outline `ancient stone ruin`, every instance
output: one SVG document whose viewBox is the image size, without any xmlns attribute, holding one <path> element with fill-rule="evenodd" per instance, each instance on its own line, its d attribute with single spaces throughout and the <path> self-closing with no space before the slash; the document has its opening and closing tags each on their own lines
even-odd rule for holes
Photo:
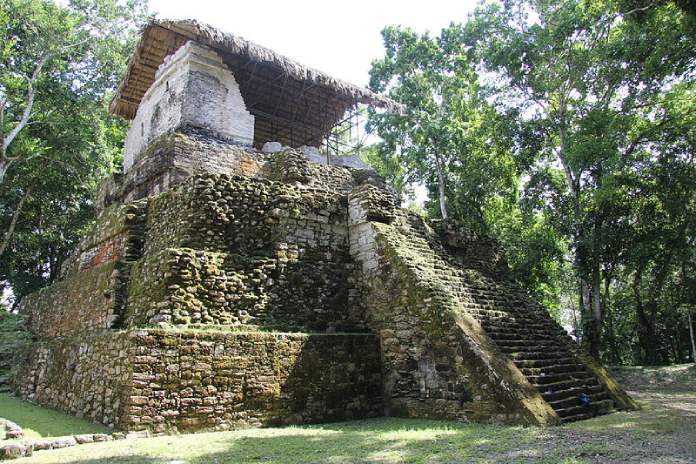
<svg viewBox="0 0 696 464">
<path fill-rule="evenodd" d="M 433 226 L 403 208 L 388 184 L 356 160 L 326 159 L 314 149 L 348 109 L 360 103 L 395 111 L 399 107 L 383 97 L 302 66 L 271 51 L 191 21 L 157 21 L 147 26 L 110 109 L 133 122 L 125 143 L 125 172 L 104 182 L 98 200 L 99 216 L 94 228 L 63 267 L 60 281 L 24 299 L 20 310 L 28 315 L 35 342 L 14 382 L 21 397 L 118 428 L 163 433 L 257 425 L 335 421 L 387 415 L 546 425 L 586 418 L 618 408 L 632 408 L 634 404 L 602 367 L 579 351 L 561 327 L 512 280 L 502 252 L 495 241 Z M 593 405 L 582 407 L 577 396 L 587 388 Z"/>
</svg>

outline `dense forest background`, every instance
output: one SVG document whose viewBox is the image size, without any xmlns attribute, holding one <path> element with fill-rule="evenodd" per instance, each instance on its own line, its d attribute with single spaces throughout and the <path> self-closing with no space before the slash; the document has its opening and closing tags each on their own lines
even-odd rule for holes
<svg viewBox="0 0 696 464">
<path fill-rule="evenodd" d="M 407 105 L 404 114 L 369 113 L 368 130 L 382 140 L 364 151 L 369 162 L 408 198 L 416 184 L 427 187 L 430 195 L 421 213 L 473 233 L 494 236 L 505 245 L 515 277 L 564 324 L 592 354 L 612 364 L 660 364 L 694 361 L 692 329 L 696 311 L 696 7 L 691 1 L 629 0 L 511 0 L 482 2 L 465 24 L 452 24 L 436 36 L 390 25 L 383 30 L 385 55 L 372 63 L 370 87 Z M 93 198 L 99 178 L 120 168 L 125 122 L 111 117 L 106 108 L 136 41 L 137 30 L 149 16 L 146 0 L 74 0 L 58 4 L 43 0 L 0 0 L 0 289 L 8 297 L 5 310 L 15 305 L 23 296 L 55 280 L 60 265 L 93 221 Z"/>
</svg>

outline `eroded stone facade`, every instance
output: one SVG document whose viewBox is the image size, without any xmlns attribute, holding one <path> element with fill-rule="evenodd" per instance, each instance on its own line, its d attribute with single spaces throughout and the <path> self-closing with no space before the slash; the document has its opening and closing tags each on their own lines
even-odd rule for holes
<svg viewBox="0 0 696 464">
<path fill-rule="evenodd" d="M 624 408 L 631 405 L 597 368 L 581 361 L 569 339 L 543 309 L 510 280 L 503 252 L 495 242 L 448 230 L 439 232 L 415 215 L 399 208 L 397 196 L 372 172 L 315 164 L 299 151 L 289 149 L 263 154 L 194 131 L 165 135 L 162 155 L 176 161 L 184 147 L 204 147 L 229 166 L 225 174 L 205 172 L 212 164 L 200 164 L 163 192 L 143 191 L 142 199 L 120 204 L 129 194 L 121 187 L 104 210 L 93 232 L 66 263 L 61 281 L 24 300 L 22 311 L 30 314 L 30 326 L 39 340 L 17 380 L 21 396 L 130 431 L 146 429 L 156 433 L 278 423 L 297 423 L 391 415 L 534 424 L 549 424 L 607 410 L 615 401 Z M 574 409 L 575 392 L 589 384 L 599 409 L 590 413 Z"/>
</svg>

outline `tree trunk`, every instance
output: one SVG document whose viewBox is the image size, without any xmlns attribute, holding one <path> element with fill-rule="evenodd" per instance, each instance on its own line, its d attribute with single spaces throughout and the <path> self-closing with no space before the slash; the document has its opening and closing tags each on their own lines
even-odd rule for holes
<svg viewBox="0 0 696 464">
<path fill-rule="evenodd" d="M 0 258 L 6 250 L 9 244 L 15 229 L 19 216 L 20 215 L 27 197 L 30 195 L 30 191 L 27 191 L 21 198 L 14 212 L 9 226 L 3 238 L 2 242 L 0 242 Z"/>
<path fill-rule="evenodd" d="M 614 315 L 610 303 L 610 292 L 611 276 L 609 272 L 606 272 L 604 278 L 603 306 L 604 314 L 604 320 L 606 320 L 607 335 L 611 356 L 611 362 L 616 365 L 621 364 L 621 356 L 616 337 L 616 333 L 614 325 Z"/>
<path fill-rule="evenodd" d="M 448 223 L 448 215 L 446 207 L 446 185 L 444 171 L 444 167 L 441 158 L 439 154 L 435 154 L 436 166 L 438 181 L 438 188 L 439 204 L 442 216 L 443 226 L 446 227 Z"/>
<path fill-rule="evenodd" d="M 581 304 L 582 341 L 582 345 L 589 354 L 596 358 L 599 358 L 601 341 L 602 315 L 601 306 L 599 298 L 600 287 L 598 278 L 595 278 L 595 273 L 598 277 L 599 271 L 597 270 L 592 272 L 592 278 L 590 282 L 581 277 L 580 280 Z"/>
<path fill-rule="evenodd" d="M 575 268 L 578 275 L 579 283 L 582 336 L 582 346 L 592 357 L 599 358 L 601 338 L 602 319 L 601 302 L 601 289 L 599 267 L 587 246 L 585 231 L 579 223 L 576 235 L 576 245 Z M 576 220 L 579 221 L 579 213 L 576 213 Z"/>
<path fill-rule="evenodd" d="M 7 171 L 10 165 L 10 162 L 4 156 L 0 155 L 0 184 L 1 186 L 4 182 Z"/>
<path fill-rule="evenodd" d="M 691 344 L 692 354 L 692 362 L 696 364 L 696 342 L 694 336 L 694 332 L 692 319 L 691 312 L 687 313 L 689 327 L 689 331 Z"/>
<path fill-rule="evenodd" d="M 658 344 L 654 321 L 649 317 L 648 310 L 643 302 L 641 291 L 641 287 L 644 269 L 644 264 L 640 264 L 636 270 L 633 287 L 634 295 L 636 306 L 636 313 L 638 325 L 638 336 L 639 342 L 643 356 L 642 363 L 650 365 L 658 364 L 659 354 L 657 348 Z"/>
</svg>

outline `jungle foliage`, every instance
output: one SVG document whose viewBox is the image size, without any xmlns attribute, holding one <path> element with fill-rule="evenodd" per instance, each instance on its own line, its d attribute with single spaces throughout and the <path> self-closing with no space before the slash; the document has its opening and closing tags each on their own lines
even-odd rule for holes
<svg viewBox="0 0 696 464">
<path fill-rule="evenodd" d="M 694 311 L 696 272 L 696 163 L 693 156 L 696 142 L 696 12 L 689 2 L 630 0 L 509 0 L 483 2 L 464 24 L 452 24 L 436 37 L 400 27 L 384 28 L 385 56 L 372 63 L 370 87 L 406 104 L 407 110 L 401 115 L 372 113 L 369 128 L 383 139 L 371 155 L 376 167 L 399 185 L 424 184 L 432 194 L 426 208 L 430 215 L 500 239 L 506 245 L 516 277 L 560 318 L 573 326 L 579 339 L 592 354 L 614 363 L 653 363 L 683 362 L 694 357 L 689 339 L 689 314 Z"/>
<path fill-rule="evenodd" d="M 93 219 L 93 198 L 99 179 L 112 170 L 120 168 L 120 152 L 126 124 L 108 115 L 107 105 L 134 45 L 136 30 L 147 17 L 146 3 L 140 0 L 72 0 L 61 6 L 49 0 L 0 0 L 0 141 L 2 145 L 0 156 L 0 291 L 11 288 L 14 302 L 34 290 L 51 282 L 57 277 L 60 264 L 71 251 Z"/>
</svg>

